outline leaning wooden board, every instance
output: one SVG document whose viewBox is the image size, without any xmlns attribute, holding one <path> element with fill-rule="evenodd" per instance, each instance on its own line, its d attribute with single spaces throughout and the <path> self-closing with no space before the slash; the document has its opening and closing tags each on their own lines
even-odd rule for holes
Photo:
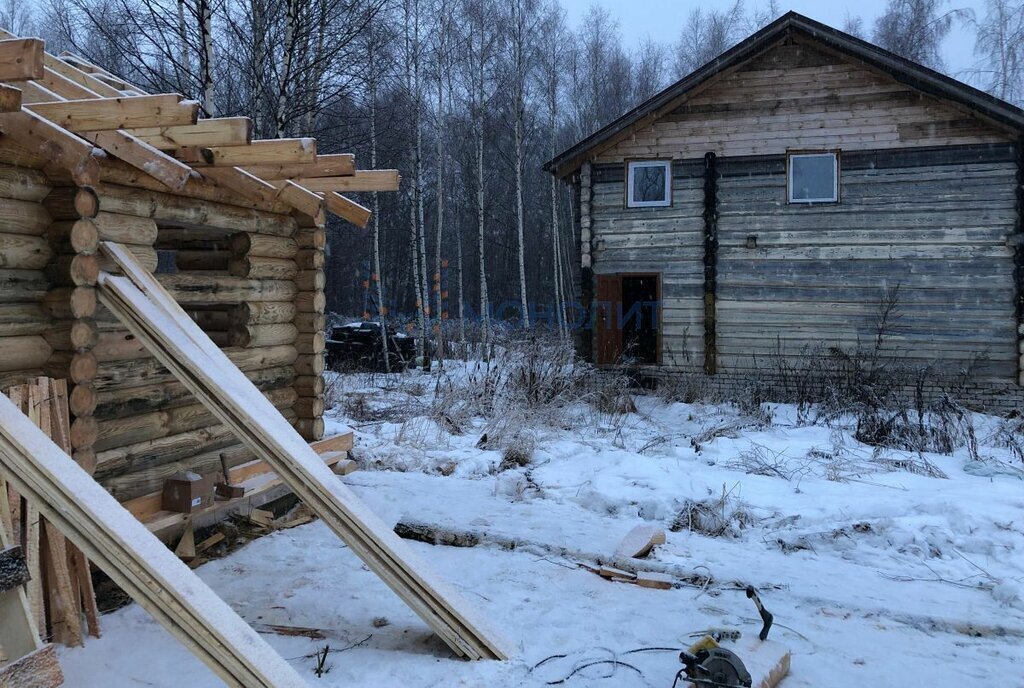
<svg viewBox="0 0 1024 688">
<path fill-rule="evenodd" d="M 39 511 L 137 602 L 230 686 L 278 688 L 307 686 L 294 670 L 185 565 L 4 396 L 0 394 L 0 469 L 18 492 L 38 506 Z"/>
<path fill-rule="evenodd" d="M 99 298 L 198 399 L 242 440 L 256 455 L 266 461 L 295 494 L 341 538 L 393 590 L 457 653 L 472 659 L 490 658 L 505 659 L 510 655 L 510 646 L 497 632 L 488 628 L 475 609 L 441 579 L 331 472 L 295 430 L 197 326 L 149 272 L 122 246 L 104 241 L 101 248 L 127 276 L 100 273 Z"/>
</svg>

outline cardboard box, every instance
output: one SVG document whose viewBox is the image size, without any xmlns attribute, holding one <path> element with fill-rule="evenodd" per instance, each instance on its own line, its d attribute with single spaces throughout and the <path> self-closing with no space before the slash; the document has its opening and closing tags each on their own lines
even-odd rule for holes
<svg viewBox="0 0 1024 688">
<path fill-rule="evenodd" d="M 192 472 L 186 472 L 173 476 L 165 481 L 162 496 L 162 509 L 182 513 L 193 513 L 211 505 L 214 500 L 214 484 L 215 480 L 213 475 L 201 476 Z"/>
</svg>

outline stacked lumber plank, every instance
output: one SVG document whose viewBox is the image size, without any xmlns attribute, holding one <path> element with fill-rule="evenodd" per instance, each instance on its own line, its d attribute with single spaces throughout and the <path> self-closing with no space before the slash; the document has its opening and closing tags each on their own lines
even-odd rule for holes
<svg viewBox="0 0 1024 688">
<path fill-rule="evenodd" d="M 488 658 L 503 659 L 510 655 L 503 639 L 484 624 L 475 611 L 440 578 L 339 480 L 271 404 L 256 393 L 250 381 L 234 366 L 135 257 L 122 246 L 104 242 L 101 249 L 126 275 L 101 274 L 98 282 L 100 299 L 203 404 L 237 434 L 256 455 L 268 463 L 293 492 L 318 516 L 457 653 L 472 659 Z"/>
<path fill-rule="evenodd" d="M 137 602 L 230 686 L 241 688 L 298 688 L 307 685 L 258 635 L 141 524 L 118 503 L 8 399 L 0 395 L 0 467 L 12 486 Z"/>
<path fill-rule="evenodd" d="M 50 522 L 40 516 L 38 505 L 6 487 L 0 479 L 0 486 L 9 505 L 5 521 L 9 537 L 21 547 L 24 553 L 29 576 L 27 591 L 33 618 L 42 636 L 71 647 L 83 645 L 83 617 L 90 636 L 100 637 L 99 616 L 91 579 L 89 563 L 83 553 L 72 544 L 66 542 L 63 534 Z M 41 377 L 28 384 L 11 387 L 6 394 L 40 429 L 66 452 L 70 452 L 70 429 L 66 381 Z"/>
</svg>

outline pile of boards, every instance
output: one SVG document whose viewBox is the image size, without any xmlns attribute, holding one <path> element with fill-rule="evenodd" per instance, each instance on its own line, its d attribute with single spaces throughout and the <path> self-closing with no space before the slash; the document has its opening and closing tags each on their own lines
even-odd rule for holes
<svg viewBox="0 0 1024 688">
<path fill-rule="evenodd" d="M 37 505 L 19 494 L 0 477 L 0 523 L 8 542 L 21 548 L 28 571 L 27 594 L 33 618 L 42 637 L 72 647 L 83 645 L 83 627 L 94 637 L 100 637 L 99 619 L 88 562 L 83 553 L 66 539 L 54 524 L 41 517 Z M 8 388 L 6 394 L 40 429 L 66 452 L 70 452 L 70 429 L 67 381 L 40 377 L 29 383 Z"/>
</svg>

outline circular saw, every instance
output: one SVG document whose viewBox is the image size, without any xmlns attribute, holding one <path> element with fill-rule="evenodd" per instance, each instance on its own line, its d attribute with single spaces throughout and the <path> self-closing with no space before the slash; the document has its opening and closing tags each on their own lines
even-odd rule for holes
<svg viewBox="0 0 1024 688">
<path fill-rule="evenodd" d="M 698 688 L 750 688 L 752 684 L 752 677 L 738 656 L 730 650 L 720 647 L 706 647 L 700 649 L 694 654 L 685 651 L 679 656 L 684 665 L 677 682 L 683 673 L 689 682 Z"/>
</svg>

